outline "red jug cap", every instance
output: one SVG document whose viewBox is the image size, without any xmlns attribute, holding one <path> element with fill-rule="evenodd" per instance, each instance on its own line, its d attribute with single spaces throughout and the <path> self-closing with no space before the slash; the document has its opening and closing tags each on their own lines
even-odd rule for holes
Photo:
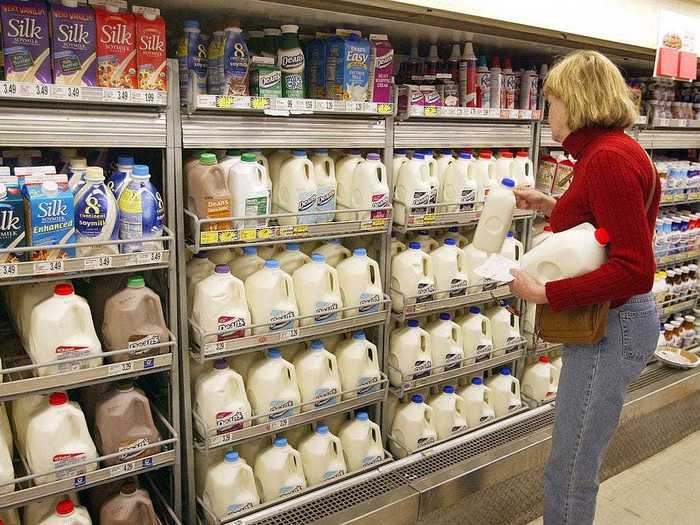
<svg viewBox="0 0 700 525">
<path fill-rule="evenodd" d="M 610 241 L 610 238 L 608 233 L 606 229 L 604 228 L 600 228 L 596 230 L 594 235 L 596 240 L 599 244 L 603 246 L 607 245 Z"/>
</svg>

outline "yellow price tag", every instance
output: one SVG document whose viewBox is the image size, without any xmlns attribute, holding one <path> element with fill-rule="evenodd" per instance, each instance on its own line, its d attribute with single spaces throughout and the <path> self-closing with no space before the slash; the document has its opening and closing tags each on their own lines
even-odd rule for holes
<svg viewBox="0 0 700 525">
<path fill-rule="evenodd" d="M 308 226 L 304 225 L 295 225 L 293 229 L 293 235 L 303 235 L 308 233 Z"/>
<path fill-rule="evenodd" d="M 229 96 L 217 96 L 216 101 L 216 107 L 220 109 L 226 109 L 232 107 L 234 104 L 234 98 Z"/>
<path fill-rule="evenodd" d="M 205 232 L 201 232 L 200 239 L 200 244 L 216 244 L 218 241 L 218 232 L 214 231 L 209 231 Z"/>
<path fill-rule="evenodd" d="M 373 219 L 372 220 L 372 227 L 375 228 L 385 228 L 387 219 L 385 218 L 375 218 Z"/>
<path fill-rule="evenodd" d="M 377 113 L 382 114 L 391 114 L 393 111 L 392 104 L 388 103 L 382 103 L 377 105 Z"/>
<path fill-rule="evenodd" d="M 426 106 L 424 109 L 424 116 L 429 117 L 433 117 L 437 115 L 437 107 L 433 106 Z"/>
<path fill-rule="evenodd" d="M 256 240 L 257 233 L 256 229 L 245 229 L 240 231 L 240 240 L 245 241 L 252 241 Z"/>
<path fill-rule="evenodd" d="M 259 239 L 267 239 L 271 237 L 273 232 L 271 228 L 260 228 L 257 233 L 258 240 Z"/>
<path fill-rule="evenodd" d="M 433 213 L 429 213 L 424 215 L 423 220 L 424 223 L 434 223 L 435 221 L 435 216 Z"/>
<path fill-rule="evenodd" d="M 229 243 L 235 241 L 237 238 L 237 231 L 233 230 L 225 230 L 219 232 L 219 242 L 222 243 Z"/>
<path fill-rule="evenodd" d="M 270 107 L 271 101 L 269 97 L 251 97 L 251 109 L 265 109 Z"/>
<path fill-rule="evenodd" d="M 661 201 L 665 203 L 666 202 L 672 202 L 673 200 L 673 195 L 667 194 L 663 194 L 665 195 L 662 195 Z"/>
</svg>

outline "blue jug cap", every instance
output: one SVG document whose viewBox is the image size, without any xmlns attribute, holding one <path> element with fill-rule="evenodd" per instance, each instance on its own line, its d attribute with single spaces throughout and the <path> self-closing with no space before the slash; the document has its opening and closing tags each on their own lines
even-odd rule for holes
<svg viewBox="0 0 700 525">
<path fill-rule="evenodd" d="M 298 251 L 300 250 L 300 246 L 299 243 L 287 243 L 286 246 L 286 250 L 289 251 Z"/>
<path fill-rule="evenodd" d="M 511 371 L 510 368 L 505 367 L 500 370 L 500 375 L 507 376 L 511 375 Z"/>
<path fill-rule="evenodd" d="M 119 165 L 127 166 L 131 166 L 134 165 L 134 157 L 132 156 L 118 156 L 117 163 Z"/>
<path fill-rule="evenodd" d="M 265 267 L 267 268 L 274 269 L 278 269 L 280 266 L 278 261 L 274 259 L 270 259 L 265 261 Z"/>
<path fill-rule="evenodd" d="M 132 172 L 133 176 L 146 176 L 150 175 L 148 166 L 144 165 L 135 165 Z"/>
<path fill-rule="evenodd" d="M 451 315 L 450 314 L 446 312 L 443 312 L 439 314 L 439 319 L 442 320 L 448 321 L 451 319 Z"/>
<path fill-rule="evenodd" d="M 321 434 L 328 434 L 329 431 L 328 426 L 327 426 L 323 424 L 320 424 L 316 426 L 315 431 L 316 433 Z"/>
<path fill-rule="evenodd" d="M 274 446 L 278 448 L 283 448 L 287 446 L 288 444 L 288 442 L 286 438 L 276 438 L 274 442 Z"/>
<path fill-rule="evenodd" d="M 514 232 L 512 231 L 508 231 L 506 235 L 507 238 L 513 238 L 514 236 Z"/>
<path fill-rule="evenodd" d="M 312 340 L 310 344 L 310 348 L 314 350 L 321 350 L 325 348 L 324 343 L 320 340 Z"/>
<path fill-rule="evenodd" d="M 359 340 L 363 340 L 366 339 L 366 336 L 364 331 L 362 330 L 355 330 L 357 331 L 353 331 L 352 334 L 353 339 Z"/>
<path fill-rule="evenodd" d="M 406 322 L 407 326 L 410 327 L 414 328 L 419 326 L 419 323 L 417 319 L 411 319 Z"/>
<path fill-rule="evenodd" d="M 407 152 L 407 150 L 405 149 L 395 149 L 394 151 L 394 155 L 396 156 L 401 155 L 405 155 Z"/>
<path fill-rule="evenodd" d="M 447 394 L 452 394 L 456 391 L 455 390 L 454 386 L 450 385 L 447 385 L 443 387 L 443 392 Z"/>
<path fill-rule="evenodd" d="M 230 269 L 228 265 L 226 264 L 215 265 L 215 273 L 220 274 L 225 274 L 230 273 Z"/>
<path fill-rule="evenodd" d="M 195 258 L 204 259 L 208 258 L 208 254 L 205 252 L 202 251 L 195 253 L 193 257 Z"/>
<path fill-rule="evenodd" d="M 501 184 L 506 187 L 510 188 L 514 188 L 515 187 L 515 183 L 512 179 L 508 178 L 504 178 L 501 180 Z"/>
<path fill-rule="evenodd" d="M 282 354 L 280 349 L 278 348 L 269 348 L 267 352 L 267 356 L 270 358 L 280 358 Z"/>
<path fill-rule="evenodd" d="M 291 154 L 295 157 L 301 158 L 305 158 L 307 156 L 305 151 L 301 150 L 294 150 Z"/>
<path fill-rule="evenodd" d="M 325 263 L 326 259 L 324 255 L 323 254 L 315 253 L 311 255 L 311 260 L 318 263 Z"/>
<path fill-rule="evenodd" d="M 481 309 L 479 307 L 475 306 L 471 306 L 468 311 L 472 314 L 479 314 L 481 313 Z"/>
<path fill-rule="evenodd" d="M 444 240 L 444 244 L 450 246 L 455 246 L 456 244 L 456 240 L 453 238 L 449 237 Z"/>
<path fill-rule="evenodd" d="M 336 239 L 331 239 L 326 242 L 329 244 L 340 244 L 340 239 L 334 238 Z"/>
<path fill-rule="evenodd" d="M 423 401 L 423 397 L 419 394 L 415 394 L 411 396 L 411 401 L 414 403 L 421 404 Z"/>
<path fill-rule="evenodd" d="M 475 385 L 480 385 L 484 382 L 483 381 L 481 377 L 474 377 L 473 379 L 472 377 L 471 383 Z"/>
<path fill-rule="evenodd" d="M 239 460 L 239 456 L 238 452 L 232 451 L 228 451 L 225 455 L 224 459 L 226 463 L 234 463 L 238 461 Z"/>
<path fill-rule="evenodd" d="M 243 248 L 243 251 L 244 255 L 257 255 L 257 248 L 252 246 L 247 246 Z"/>
<path fill-rule="evenodd" d="M 424 160 L 424 154 L 420 152 L 414 152 L 413 156 L 411 157 L 415 160 Z"/>
<path fill-rule="evenodd" d="M 450 157 L 453 153 L 451 149 L 442 149 L 441 148 L 440 153 L 444 155 L 450 155 Z"/>
<path fill-rule="evenodd" d="M 470 154 L 466 152 L 462 152 L 459 154 L 459 158 L 461 159 L 468 160 L 472 158 L 471 154 Z"/>
<path fill-rule="evenodd" d="M 420 250 L 421 248 L 421 246 L 419 242 L 413 241 L 409 243 L 409 248 L 411 249 Z"/>
<path fill-rule="evenodd" d="M 360 421 L 368 421 L 369 419 L 368 413 L 363 411 L 362 412 L 358 412 L 356 415 L 356 419 Z"/>
<path fill-rule="evenodd" d="M 367 255 L 367 252 L 365 248 L 357 248 L 353 250 L 353 256 L 362 257 L 363 257 Z"/>
</svg>

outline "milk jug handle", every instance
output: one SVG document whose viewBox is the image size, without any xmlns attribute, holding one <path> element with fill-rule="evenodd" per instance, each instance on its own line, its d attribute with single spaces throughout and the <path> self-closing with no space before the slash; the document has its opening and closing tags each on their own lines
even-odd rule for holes
<svg viewBox="0 0 700 525">
<path fill-rule="evenodd" d="M 265 167 L 263 165 L 256 162 L 254 165 L 256 171 L 259 175 L 258 180 L 262 183 L 265 179 L 267 175 L 267 171 Z"/>
<path fill-rule="evenodd" d="M 367 345 L 367 352 L 368 360 L 375 363 L 378 362 L 378 357 L 377 348 L 373 346 Z"/>
</svg>

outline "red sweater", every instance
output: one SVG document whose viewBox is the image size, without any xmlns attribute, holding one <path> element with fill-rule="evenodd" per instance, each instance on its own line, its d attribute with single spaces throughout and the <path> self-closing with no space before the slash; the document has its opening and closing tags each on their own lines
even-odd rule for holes
<svg viewBox="0 0 700 525">
<path fill-rule="evenodd" d="M 563 310 L 591 304 L 598 304 L 610 301 L 613 308 L 624 304 L 630 297 L 651 291 L 655 268 L 652 242 L 660 196 L 660 183 L 657 179 L 655 195 L 648 213 L 644 209 L 652 184 L 652 177 L 656 176 L 645 152 L 639 144 L 620 129 L 584 128 L 570 134 L 563 143 L 564 148 L 577 160 L 571 185 L 555 206 L 549 221 L 554 232 L 565 230 L 585 222 L 604 228 L 609 232 L 608 262 L 593 272 L 577 277 L 550 282 L 545 286 L 548 302 L 554 310 Z"/>
</svg>

